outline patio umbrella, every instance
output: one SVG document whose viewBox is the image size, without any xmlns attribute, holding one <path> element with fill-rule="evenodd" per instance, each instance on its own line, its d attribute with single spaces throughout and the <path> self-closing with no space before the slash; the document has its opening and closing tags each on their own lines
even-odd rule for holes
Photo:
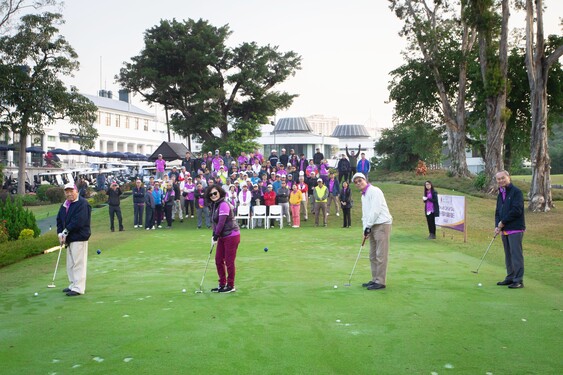
<svg viewBox="0 0 563 375">
<path fill-rule="evenodd" d="M 0 144 L 0 151 L 4 151 L 15 150 L 15 146 L 12 144 Z"/>
<path fill-rule="evenodd" d="M 31 146 L 33 147 L 28 147 L 26 148 L 26 152 L 29 153 L 43 154 L 46 152 L 39 146 Z"/>
<path fill-rule="evenodd" d="M 53 150 L 52 149 L 51 153 L 56 154 L 64 155 L 68 155 L 69 153 L 69 152 L 63 149 L 58 148 Z"/>
<path fill-rule="evenodd" d="M 124 158 L 125 156 L 125 154 L 124 153 L 115 151 L 116 152 L 111 152 L 107 154 L 107 157 L 114 158 Z"/>
<path fill-rule="evenodd" d="M 83 155 L 90 156 L 95 156 L 93 151 L 89 150 L 84 150 L 82 151 Z"/>
<path fill-rule="evenodd" d="M 68 150 L 68 154 L 71 155 L 83 155 L 84 153 L 82 151 L 74 149 L 70 149 L 72 150 Z"/>
<path fill-rule="evenodd" d="M 92 156 L 97 157 L 102 157 L 100 158 L 106 157 L 106 154 L 100 151 L 94 151 L 92 154 Z"/>
<path fill-rule="evenodd" d="M 147 161 L 148 159 L 149 158 L 145 155 L 140 153 L 138 153 L 136 154 L 139 161 Z"/>
</svg>

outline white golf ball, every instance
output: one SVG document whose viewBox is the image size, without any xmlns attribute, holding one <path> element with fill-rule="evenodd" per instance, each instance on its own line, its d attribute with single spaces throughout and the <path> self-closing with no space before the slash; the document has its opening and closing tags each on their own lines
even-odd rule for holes
<svg viewBox="0 0 563 375">
<path fill-rule="evenodd" d="M 182 293 L 186 293 L 186 289 L 182 289 Z"/>
<path fill-rule="evenodd" d="M 481 287 L 482 285 L 482 283 L 478 283 L 478 287 Z"/>
<path fill-rule="evenodd" d="M 337 319 L 336 322 L 339 323 L 342 321 L 339 319 Z"/>
<path fill-rule="evenodd" d="M 334 289 L 337 289 L 339 287 L 336 285 L 334 285 Z"/>
<path fill-rule="evenodd" d="M 34 296 L 38 296 L 38 293 L 36 292 L 35 291 Z"/>
</svg>

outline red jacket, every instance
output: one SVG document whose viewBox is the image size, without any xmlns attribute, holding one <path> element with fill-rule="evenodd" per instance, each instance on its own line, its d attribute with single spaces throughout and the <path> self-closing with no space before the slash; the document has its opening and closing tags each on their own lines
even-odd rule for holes
<svg viewBox="0 0 563 375">
<path fill-rule="evenodd" d="M 266 191 L 264 194 L 264 201 L 266 206 L 271 206 L 276 204 L 276 194 L 273 190 L 271 191 Z"/>
</svg>

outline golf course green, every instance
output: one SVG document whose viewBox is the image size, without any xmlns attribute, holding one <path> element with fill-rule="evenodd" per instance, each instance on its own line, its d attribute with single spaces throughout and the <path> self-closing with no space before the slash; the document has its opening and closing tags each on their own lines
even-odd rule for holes
<svg viewBox="0 0 563 375">
<path fill-rule="evenodd" d="M 528 214 L 524 248 L 526 267 L 523 289 L 513 290 L 495 285 L 505 277 L 504 257 L 500 238 L 494 242 L 477 275 L 473 273 L 493 236 L 495 200 L 467 196 L 468 242 L 464 243 L 462 233 L 439 229 L 436 240 L 429 240 L 421 201 L 422 187 L 383 182 L 379 185 L 384 192 L 393 218 L 387 289 L 368 292 L 360 285 L 370 279 L 368 245 L 364 246 L 350 286 L 346 286 L 362 242 L 360 195 L 355 191 L 351 228 L 342 228 L 342 219 L 331 209 L 328 228 L 315 227 L 311 218 L 299 228 L 243 229 L 237 259 L 236 293 L 216 294 L 208 291 L 218 283 L 212 256 L 201 293 L 196 295 L 210 250 L 210 230 L 196 228 L 195 218 L 173 223 L 173 229 L 148 231 L 133 228 L 132 198 L 121 201 L 126 231 L 110 233 L 107 207 L 93 210 L 86 295 L 70 298 L 60 291 L 67 286 L 64 253 L 53 288 L 49 290 L 58 252 L 37 256 L 0 269 L 0 374 L 440 374 L 562 374 L 563 318 L 562 266 L 563 216 L 559 208 L 547 214 Z M 462 194 L 437 187 L 438 194 Z"/>
</svg>

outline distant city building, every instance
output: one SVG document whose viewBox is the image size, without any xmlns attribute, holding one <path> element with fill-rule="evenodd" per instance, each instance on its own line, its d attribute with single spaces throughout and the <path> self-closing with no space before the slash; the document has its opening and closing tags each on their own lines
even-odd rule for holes
<svg viewBox="0 0 563 375">
<path fill-rule="evenodd" d="M 305 118 L 310 126 L 312 133 L 322 135 L 328 136 L 333 133 L 333 132 L 339 123 L 339 119 L 336 117 L 327 117 L 322 115 L 316 114 L 318 115 L 312 115 Z"/>
</svg>

